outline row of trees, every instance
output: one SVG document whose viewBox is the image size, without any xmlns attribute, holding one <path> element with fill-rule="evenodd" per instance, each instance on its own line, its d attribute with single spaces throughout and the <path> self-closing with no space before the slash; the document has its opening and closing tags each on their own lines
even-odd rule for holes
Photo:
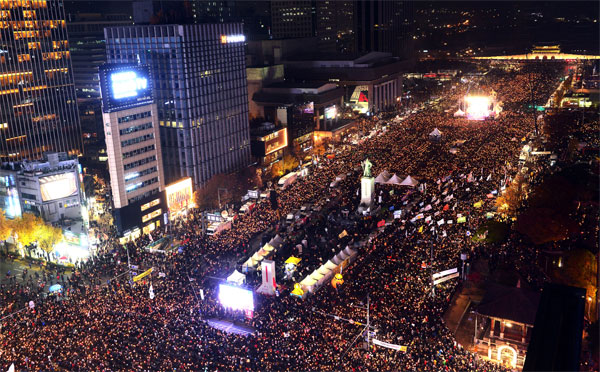
<svg viewBox="0 0 600 372">
<path fill-rule="evenodd" d="M 0 211 L 0 241 L 4 242 L 8 239 L 12 237 L 17 244 L 21 255 L 25 257 L 25 252 L 29 253 L 29 248 L 34 243 L 49 255 L 54 250 L 54 246 L 63 240 L 63 234 L 61 229 L 45 223 L 42 218 L 30 213 L 24 213 L 21 217 L 13 219 L 7 219 L 2 211 Z M 8 248 L 5 242 L 5 246 L 8 253 Z"/>
</svg>

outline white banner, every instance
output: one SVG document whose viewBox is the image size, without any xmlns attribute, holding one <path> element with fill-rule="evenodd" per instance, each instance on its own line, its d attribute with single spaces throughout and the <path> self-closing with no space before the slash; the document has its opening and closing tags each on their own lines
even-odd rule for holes
<svg viewBox="0 0 600 372">
<path fill-rule="evenodd" d="M 457 268 L 452 268 L 454 269 L 449 269 L 444 271 L 433 274 L 433 279 L 436 279 L 445 276 L 455 273 L 457 273 Z"/>
<path fill-rule="evenodd" d="M 406 352 L 407 351 L 407 347 L 405 346 L 398 345 L 385 342 L 374 339 L 372 339 L 373 344 L 384 347 L 392 349 L 398 351 Z"/>
<path fill-rule="evenodd" d="M 435 279 L 433 284 L 436 285 L 451 279 L 455 278 L 459 276 L 459 273 L 455 273 L 453 274 L 436 280 Z"/>
</svg>

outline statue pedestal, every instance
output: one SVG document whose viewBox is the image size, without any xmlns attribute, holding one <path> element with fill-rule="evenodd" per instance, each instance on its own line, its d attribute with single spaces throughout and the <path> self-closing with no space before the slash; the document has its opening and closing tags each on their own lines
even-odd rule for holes
<svg viewBox="0 0 600 372">
<path fill-rule="evenodd" d="M 359 208 L 359 213 L 365 211 L 372 206 L 373 202 L 373 195 L 375 186 L 374 177 L 361 177 L 361 200 Z"/>
</svg>

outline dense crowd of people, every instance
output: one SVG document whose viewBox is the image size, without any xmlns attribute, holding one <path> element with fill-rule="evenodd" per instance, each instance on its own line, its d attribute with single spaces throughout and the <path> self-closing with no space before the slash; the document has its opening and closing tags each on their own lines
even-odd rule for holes
<svg viewBox="0 0 600 372">
<path fill-rule="evenodd" d="M 496 119 L 476 122 L 454 117 L 451 110 L 469 87 L 466 83 L 447 92 L 439 105 L 422 110 L 397 123 L 387 125 L 367 119 L 362 123 L 363 137 L 374 134 L 358 144 L 344 146 L 332 159 L 324 158 L 311 169 L 311 174 L 278 193 L 278 210 L 272 209 L 268 200 L 257 204 L 251 213 L 238 216 L 232 229 L 209 238 L 200 235 L 197 215 L 192 214 L 169 232 L 178 241 L 185 242 L 182 252 L 166 255 L 151 253 L 143 249 L 150 241 L 146 237 L 122 247 L 110 240 L 103 255 L 82 268 L 64 284 L 70 293 L 59 301 L 35 296 L 36 307 L 19 312 L 0 324 L 0 369 L 14 363 L 17 369 L 56 370 L 173 370 L 206 371 L 308 370 L 505 371 L 504 367 L 482 360 L 458 344 L 442 320 L 458 281 L 451 280 L 432 288 L 431 274 L 460 265 L 460 253 L 489 254 L 476 247 L 471 238 L 493 207 L 495 197 L 518 170 L 516 161 L 523 139 L 533 130 L 533 118 L 527 110 L 507 109 Z M 302 257 L 296 282 L 348 245 L 358 250 L 357 259 L 344 272 L 345 283 L 336 289 L 327 284 L 303 300 L 289 295 L 293 281 L 284 282 L 280 296 L 257 296 L 257 307 L 252 318 L 222 308 L 216 298 L 216 278 L 234 270 L 224 262 L 241 262 L 253 254 L 250 242 L 266 230 L 284 237 L 284 249 L 273 256 L 279 267 L 290 252 Z M 417 188 L 377 185 L 374 196 L 380 208 L 374 217 L 354 214 L 360 200 L 360 163 L 367 157 L 374 165 L 374 176 L 385 170 L 400 177 L 410 175 L 420 182 Z M 508 74 L 499 73 L 479 78 L 480 89 L 494 90 L 506 107 L 515 107 L 531 99 L 524 72 Z M 365 302 L 369 296 L 370 320 L 378 340 L 407 347 L 405 352 L 378 347 L 364 347 Z M 215 317 L 234 319 L 257 330 L 250 336 L 233 335 L 211 327 L 206 321 Z M 534 70 L 540 100 L 549 96 L 559 80 L 557 70 Z M 322 209 L 311 214 L 301 227 L 285 226 L 284 215 L 308 203 Z M 131 286 L 125 266 L 128 258 L 141 267 L 155 267 L 155 274 Z M 428 134 L 436 127 L 443 133 L 441 141 L 431 141 Z M 331 190 L 331 181 L 339 174 L 351 174 Z M 402 210 L 401 218 L 393 219 L 391 210 Z M 25 296 L 10 311 L 21 309 Z M 354 323 L 338 320 L 335 316 L 352 319 Z M 156 297 L 148 296 L 150 282 Z M 376 227 L 383 218 L 387 223 L 385 227 Z M 538 276 L 530 280 L 537 286 Z M 340 238 L 344 229 L 349 235 Z M 467 222 L 458 223 L 462 215 Z"/>
</svg>

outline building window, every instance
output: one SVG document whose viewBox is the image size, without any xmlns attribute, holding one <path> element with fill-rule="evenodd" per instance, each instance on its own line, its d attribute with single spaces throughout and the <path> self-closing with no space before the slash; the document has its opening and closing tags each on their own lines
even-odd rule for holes
<svg viewBox="0 0 600 372">
<path fill-rule="evenodd" d="M 121 147 L 126 147 L 135 144 L 143 142 L 149 140 L 154 139 L 154 133 L 150 133 L 152 134 L 149 134 L 138 137 L 123 141 L 121 141 Z"/>
<path fill-rule="evenodd" d="M 120 130 L 120 135 L 124 135 L 148 129 L 153 128 L 153 122 L 149 122 L 144 124 L 128 127 Z"/>
</svg>

